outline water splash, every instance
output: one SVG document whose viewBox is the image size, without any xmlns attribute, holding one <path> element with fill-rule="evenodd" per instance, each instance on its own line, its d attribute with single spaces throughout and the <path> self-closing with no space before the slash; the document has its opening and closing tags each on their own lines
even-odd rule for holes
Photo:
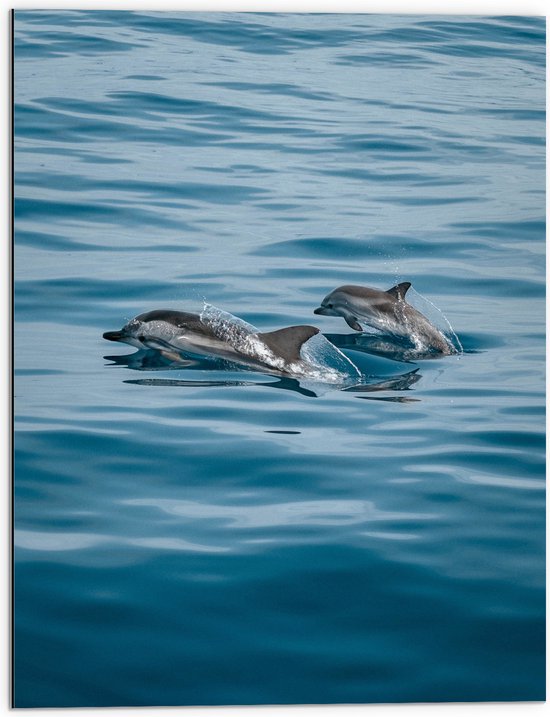
<svg viewBox="0 0 550 717">
<path fill-rule="evenodd" d="M 357 381 L 361 377 L 361 373 L 354 363 L 320 333 L 315 335 L 303 344 L 300 352 L 303 360 L 325 376 L 327 382 Z"/>
<path fill-rule="evenodd" d="M 201 322 L 211 329 L 216 336 L 221 340 L 228 343 L 240 353 L 252 359 L 257 360 L 264 364 L 277 370 L 284 371 L 289 369 L 284 360 L 273 353 L 259 337 L 257 328 L 232 314 L 205 302 L 203 310 L 200 315 Z"/>
<path fill-rule="evenodd" d="M 274 369 L 319 382 L 346 385 L 351 381 L 357 381 L 361 376 L 359 369 L 336 347 L 321 334 L 316 334 L 304 343 L 300 350 L 300 361 L 289 364 L 281 357 L 274 354 L 271 350 L 261 339 L 257 328 L 243 320 L 206 302 L 200 316 L 201 322 L 210 328 L 220 340 L 226 341 L 243 355 Z"/>
<path fill-rule="evenodd" d="M 413 292 L 416 298 L 420 298 L 424 302 L 435 312 L 440 323 L 438 327 L 438 321 L 433 321 L 434 325 L 439 328 L 450 343 L 454 350 L 459 354 L 463 354 L 464 350 L 460 341 L 450 322 L 442 310 L 429 299 L 416 290 L 412 285 L 409 291 Z M 445 329 L 441 328 L 441 323 L 445 324 Z"/>
<path fill-rule="evenodd" d="M 237 347 L 237 345 L 251 335 L 257 333 L 258 329 L 251 324 L 233 315 L 204 301 L 203 311 L 199 314 L 201 322 L 213 331 L 220 339 L 228 341 Z M 233 344 L 234 340 L 237 344 Z"/>
</svg>

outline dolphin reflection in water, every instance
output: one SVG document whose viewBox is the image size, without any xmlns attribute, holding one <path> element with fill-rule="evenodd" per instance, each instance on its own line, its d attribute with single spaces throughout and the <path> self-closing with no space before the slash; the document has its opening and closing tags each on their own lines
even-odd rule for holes
<svg viewBox="0 0 550 717">
<path fill-rule="evenodd" d="M 108 355 L 104 357 L 111 365 L 122 366 L 138 371 L 151 372 L 174 370 L 180 371 L 187 370 L 206 372 L 229 372 L 242 371 L 245 367 L 224 359 L 188 358 L 172 356 L 155 350 L 140 350 L 134 353 L 122 355 Z M 167 386 L 187 388 L 199 387 L 250 386 L 266 387 L 292 391 L 310 397 L 319 396 L 320 387 L 314 383 L 310 383 L 288 376 L 281 376 L 267 382 L 238 379 L 187 379 L 153 378 L 125 379 L 124 383 L 147 386 Z M 360 382 L 350 386 L 338 387 L 341 391 L 356 393 L 358 398 L 367 398 L 362 394 L 386 391 L 406 391 L 421 379 L 418 367 L 408 372 L 385 377 L 363 376 Z M 403 397 L 389 397 L 369 396 L 369 398 L 386 401 L 411 402 L 419 399 Z"/>
</svg>

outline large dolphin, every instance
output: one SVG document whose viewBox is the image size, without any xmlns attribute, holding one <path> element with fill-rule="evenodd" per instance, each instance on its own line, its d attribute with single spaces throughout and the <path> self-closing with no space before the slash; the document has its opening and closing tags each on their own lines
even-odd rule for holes
<svg viewBox="0 0 550 717">
<path fill-rule="evenodd" d="M 112 341 L 126 343 L 139 348 L 151 348 L 161 350 L 167 357 L 174 357 L 180 352 L 220 357 L 253 367 L 267 368 L 285 374 L 299 374 L 307 371 L 307 366 L 301 357 L 300 350 L 304 343 L 313 336 L 319 333 L 319 329 L 310 325 L 293 326 L 266 333 L 244 331 L 236 325 L 222 331 L 205 321 L 197 314 L 166 309 L 160 309 L 147 312 L 139 315 L 130 321 L 119 331 L 110 331 L 103 334 L 103 338 Z"/>
<path fill-rule="evenodd" d="M 323 299 L 321 306 L 314 310 L 315 314 L 331 316 L 342 316 L 350 327 L 357 331 L 364 331 L 359 320 L 380 331 L 411 340 L 419 350 L 429 350 L 445 355 L 456 353 L 455 348 L 440 330 L 431 324 L 428 319 L 405 300 L 405 296 L 412 283 L 409 282 L 402 282 L 386 291 L 355 285 L 344 285 L 333 290 Z"/>
</svg>

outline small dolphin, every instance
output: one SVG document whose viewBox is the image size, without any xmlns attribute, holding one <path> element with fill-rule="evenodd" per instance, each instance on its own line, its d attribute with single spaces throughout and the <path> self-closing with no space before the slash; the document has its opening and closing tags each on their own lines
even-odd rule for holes
<svg viewBox="0 0 550 717">
<path fill-rule="evenodd" d="M 103 338 L 112 341 L 126 343 L 139 348 L 150 348 L 160 350 L 166 357 L 173 358 L 181 352 L 221 357 L 251 366 L 271 369 L 281 373 L 300 374 L 308 369 L 300 354 L 300 349 L 307 340 L 319 333 L 319 329 L 310 325 L 293 326 L 266 333 L 244 332 L 237 327 L 233 327 L 234 331 L 216 331 L 214 327 L 203 321 L 200 315 L 166 309 L 160 309 L 141 314 L 130 321 L 119 331 L 110 331 L 103 334 Z"/>
<path fill-rule="evenodd" d="M 346 285 L 336 288 L 323 299 L 321 306 L 314 310 L 315 315 L 342 316 L 350 327 L 357 331 L 364 331 L 358 319 L 362 320 L 365 324 L 383 332 L 411 340 L 419 350 L 426 349 L 446 355 L 457 352 L 442 332 L 430 323 L 426 317 L 405 301 L 405 294 L 411 286 L 411 282 L 402 282 L 386 291 L 355 285 Z"/>
</svg>

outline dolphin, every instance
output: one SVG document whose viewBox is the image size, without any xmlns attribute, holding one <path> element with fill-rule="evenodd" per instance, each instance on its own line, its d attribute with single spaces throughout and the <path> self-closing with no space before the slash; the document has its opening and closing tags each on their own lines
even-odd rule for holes
<svg viewBox="0 0 550 717">
<path fill-rule="evenodd" d="M 323 299 L 321 306 L 314 310 L 315 315 L 342 316 L 350 327 L 357 331 L 363 331 L 359 318 L 367 325 L 386 333 L 411 340 L 417 349 L 431 351 L 445 355 L 456 353 L 455 348 L 440 330 L 431 324 L 428 319 L 405 300 L 405 296 L 412 283 L 409 282 L 402 282 L 385 291 L 357 285 L 344 285 L 333 290 Z"/>
<path fill-rule="evenodd" d="M 307 372 L 307 365 L 302 359 L 300 351 L 304 343 L 319 332 L 318 328 L 308 325 L 292 326 L 265 333 L 243 330 L 239 325 L 217 331 L 197 314 L 166 309 L 159 309 L 140 314 L 127 323 L 121 330 L 104 332 L 103 338 L 112 341 L 125 343 L 143 349 L 157 349 L 169 358 L 177 358 L 180 352 L 220 357 L 250 366 L 274 370 L 278 373 L 291 374 L 298 374 Z"/>
</svg>

